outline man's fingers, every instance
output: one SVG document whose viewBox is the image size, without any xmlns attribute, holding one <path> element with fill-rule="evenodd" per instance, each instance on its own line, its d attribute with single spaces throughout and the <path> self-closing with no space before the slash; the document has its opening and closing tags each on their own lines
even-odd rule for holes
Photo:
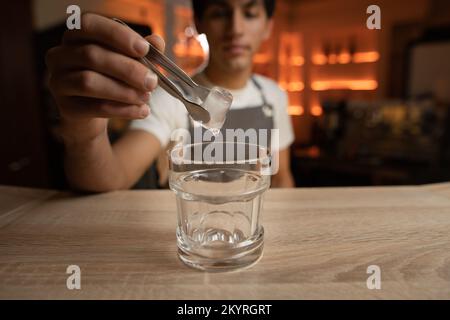
<svg viewBox="0 0 450 320">
<path fill-rule="evenodd" d="M 110 51 L 96 44 L 87 44 L 80 46 L 64 46 L 55 48 L 49 51 L 47 55 L 47 61 L 49 68 L 53 72 L 58 73 L 69 72 L 75 70 L 91 70 L 114 78 L 117 80 L 124 82 L 142 92 L 155 90 L 157 83 L 157 77 L 154 73 L 141 63 L 134 59 L 118 53 Z"/>
<path fill-rule="evenodd" d="M 50 86 L 54 94 L 61 96 L 78 96 L 102 99 L 110 100 L 123 103 L 140 105 L 149 102 L 150 93 L 146 92 L 142 92 L 138 91 L 124 83 L 108 77 L 94 71 L 86 70 L 56 75 L 52 74 L 50 81 Z"/>
<path fill-rule="evenodd" d="M 62 115 L 77 118 L 90 118 L 94 117 L 135 119 L 144 118 L 149 114 L 149 92 L 157 86 L 157 78 L 155 74 L 135 59 L 145 56 L 149 49 L 149 42 L 163 53 L 165 46 L 164 42 L 159 36 L 153 35 L 145 39 L 131 29 L 111 19 L 90 13 L 84 13 L 81 20 L 81 29 L 66 31 L 63 38 L 63 45 L 50 50 L 46 56 L 46 60 L 50 74 L 50 88 L 58 103 Z"/>
<path fill-rule="evenodd" d="M 82 15 L 81 22 L 81 30 L 69 30 L 65 32 L 63 39 L 63 44 L 67 44 L 85 42 L 95 42 L 111 48 L 131 57 L 142 57 L 148 52 L 149 48 L 147 41 L 137 33 L 131 29 L 109 18 L 91 13 L 86 13 Z"/>
<path fill-rule="evenodd" d="M 159 50 L 159 51 L 164 52 L 165 48 L 165 43 L 163 39 L 159 36 L 155 34 L 149 36 L 147 36 L 144 38 Z"/>
<path fill-rule="evenodd" d="M 147 104 L 133 105 L 125 104 L 113 101 L 104 100 L 81 97 L 64 97 L 59 99 L 59 104 L 64 105 L 64 115 L 74 120 L 78 119 L 101 118 L 111 118 L 134 119 L 141 119 L 149 115 L 150 110 Z"/>
</svg>

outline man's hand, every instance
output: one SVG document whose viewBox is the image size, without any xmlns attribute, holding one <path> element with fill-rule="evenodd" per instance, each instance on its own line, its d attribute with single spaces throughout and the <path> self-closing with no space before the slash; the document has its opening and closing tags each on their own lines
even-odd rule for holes
<svg viewBox="0 0 450 320">
<path fill-rule="evenodd" d="M 157 78 L 155 74 L 135 59 L 144 56 L 149 50 L 148 43 L 139 35 L 131 29 L 108 18 L 94 14 L 88 13 L 82 15 L 80 30 L 69 30 L 65 32 L 61 45 L 49 50 L 46 57 L 46 61 L 50 74 L 50 89 L 58 105 L 62 120 L 61 134 L 66 142 L 84 143 L 106 133 L 107 118 L 119 118 L 134 119 L 145 118 L 149 113 L 149 93 L 157 87 Z M 153 34 L 146 39 L 160 50 L 164 51 L 164 40 Z"/>
<path fill-rule="evenodd" d="M 59 131 L 66 147 L 64 164 L 67 178 L 71 186 L 77 189 L 99 192 L 128 188 L 132 186 L 153 160 L 161 148 L 158 139 L 145 132 L 130 133 L 111 146 L 107 133 L 107 118 L 137 119 L 146 117 L 149 112 L 149 93 L 157 87 L 157 76 L 135 59 L 145 56 L 149 49 L 148 42 L 131 29 L 111 19 L 90 13 L 82 16 L 80 30 L 66 31 L 61 45 L 48 51 L 46 60 L 50 74 L 50 89 L 57 103 L 61 117 L 61 124 Z M 164 41 L 157 36 L 150 36 L 146 39 L 160 50 L 164 51 Z"/>
</svg>

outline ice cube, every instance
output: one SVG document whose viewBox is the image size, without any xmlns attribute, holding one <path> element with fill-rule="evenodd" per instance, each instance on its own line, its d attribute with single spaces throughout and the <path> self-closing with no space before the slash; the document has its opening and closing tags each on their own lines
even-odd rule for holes
<svg viewBox="0 0 450 320">
<path fill-rule="evenodd" d="M 213 87 L 201 106 L 209 112 L 210 116 L 210 121 L 206 123 L 202 123 L 202 126 L 208 129 L 213 129 L 213 133 L 219 131 L 223 125 L 226 119 L 226 115 L 229 110 L 231 106 L 233 97 L 230 92 L 221 88 L 217 87 Z"/>
</svg>

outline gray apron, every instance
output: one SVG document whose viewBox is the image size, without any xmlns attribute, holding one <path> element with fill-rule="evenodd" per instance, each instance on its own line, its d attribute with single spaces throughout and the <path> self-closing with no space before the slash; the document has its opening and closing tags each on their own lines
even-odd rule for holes
<svg viewBox="0 0 450 320">
<path fill-rule="evenodd" d="M 242 129 L 245 131 L 251 128 L 258 130 L 262 129 L 266 129 L 268 134 L 267 139 L 270 145 L 271 138 L 270 131 L 274 128 L 273 109 L 273 105 L 268 102 L 265 96 L 261 86 L 253 76 L 251 80 L 258 90 L 262 101 L 262 104 L 239 109 L 232 109 L 228 112 L 226 120 L 221 130 L 222 135 L 225 139 L 225 129 Z M 154 189 L 159 188 L 158 183 L 158 176 L 155 164 L 154 163 L 133 188 L 136 189 Z M 203 127 L 199 126 L 194 127 L 193 122 L 190 118 L 189 120 L 189 132 L 193 138 L 194 136 L 194 130 L 201 130 L 195 134 L 203 134 L 205 129 Z"/>
</svg>

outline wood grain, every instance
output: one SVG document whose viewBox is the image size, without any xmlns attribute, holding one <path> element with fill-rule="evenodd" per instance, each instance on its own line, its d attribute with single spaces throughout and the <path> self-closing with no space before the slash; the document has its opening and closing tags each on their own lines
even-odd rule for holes
<svg viewBox="0 0 450 320">
<path fill-rule="evenodd" d="M 176 219 L 174 196 L 170 191 L 125 191 L 83 196 L 49 190 L 37 190 L 13 187 L 0 187 L 0 298 L 87 299 L 357 299 L 450 299 L 450 183 L 423 186 L 348 188 L 272 189 L 266 194 L 264 208 L 265 246 L 263 258 L 253 268 L 227 273 L 206 273 L 185 267 L 177 258 L 175 233 Z M 81 290 L 67 290 L 66 285 L 66 267 L 72 263 L 81 267 Z M 366 270 L 369 265 L 378 265 L 381 269 L 382 286 L 380 290 L 369 290 L 366 285 L 367 275 Z"/>
</svg>

